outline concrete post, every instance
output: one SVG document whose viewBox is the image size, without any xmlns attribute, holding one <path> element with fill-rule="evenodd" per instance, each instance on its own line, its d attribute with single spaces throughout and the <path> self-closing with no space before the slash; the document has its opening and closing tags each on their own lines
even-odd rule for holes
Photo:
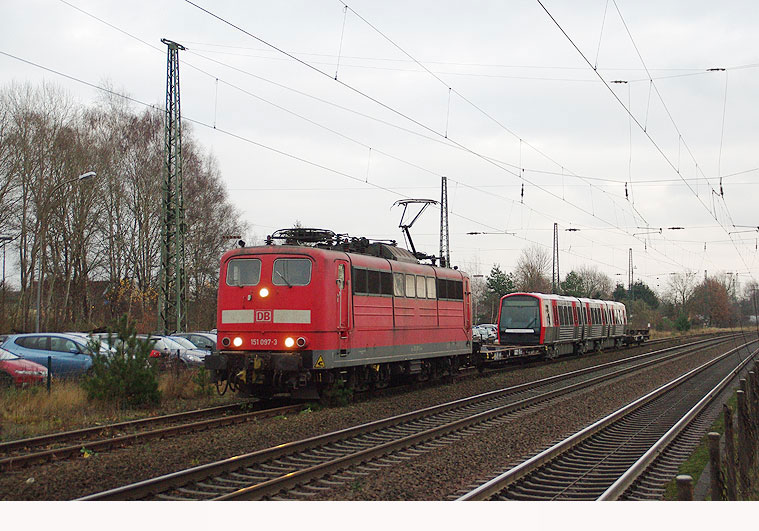
<svg viewBox="0 0 759 531">
<path fill-rule="evenodd" d="M 730 501 L 737 501 L 736 480 L 736 470 L 735 466 L 736 462 L 735 455 L 735 444 L 732 412 L 727 404 L 723 404 L 723 410 L 725 429 L 725 478 L 727 499 Z"/>
<path fill-rule="evenodd" d="M 693 492 L 692 477 L 689 475 L 676 475 L 676 480 L 678 492 L 678 501 L 693 501 Z"/>
<path fill-rule="evenodd" d="M 740 495 L 745 498 L 748 493 L 749 487 L 749 455 L 751 451 L 748 432 L 746 397 L 743 390 L 737 390 L 738 412 L 737 413 L 738 423 L 738 446 L 737 450 L 738 466 L 738 475 Z M 741 380 L 742 386 L 745 380 Z"/>
<path fill-rule="evenodd" d="M 724 501 L 721 463 L 719 442 L 720 440 L 720 434 L 716 432 L 709 432 L 708 437 L 710 462 L 711 482 L 710 480 L 711 490 L 711 499 L 714 501 Z"/>
</svg>

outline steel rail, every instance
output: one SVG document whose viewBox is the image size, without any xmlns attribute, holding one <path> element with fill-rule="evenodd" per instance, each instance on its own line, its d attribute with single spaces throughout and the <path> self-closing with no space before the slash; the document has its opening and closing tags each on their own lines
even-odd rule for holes
<svg viewBox="0 0 759 531">
<path fill-rule="evenodd" d="M 188 423 L 97 440 L 88 441 L 81 443 L 53 449 L 7 457 L 0 460 L 0 471 L 5 471 L 35 463 L 44 462 L 80 455 L 83 448 L 93 451 L 103 450 L 167 436 L 188 433 L 201 430 L 246 422 L 253 419 L 271 417 L 299 410 L 302 405 L 291 405 L 270 409 L 225 416 Z M 154 417 L 150 420 L 162 418 Z M 177 419 L 169 415 L 173 420 Z"/>
<path fill-rule="evenodd" d="M 306 467 L 296 471 L 288 471 L 278 478 L 268 480 L 239 489 L 232 493 L 215 496 L 214 499 L 229 499 L 233 497 L 260 497 L 291 484 L 302 482 L 314 477 L 325 475 L 330 468 L 340 469 L 402 447 L 413 445 L 425 440 L 440 437 L 447 433 L 500 416 L 561 395 L 649 366 L 654 363 L 664 363 L 675 356 L 680 356 L 690 352 L 693 345 L 689 344 L 670 348 L 560 375 L 466 398 L 318 436 L 195 467 L 84 497 L 83 500 L 111 500 L 143 498 L 253 466 L 316 448 L 371 432 L 375 432 L 455 409 L 461 410 L 474 403 L 491 400 L 495 396 L 509 395 L 522 390 L 578 375 L 608 367 L 673 350 L 684 350 L 659 359 L 649 360 L 606 374 L 533 397 L 512 402 L 452 421 L 445 420 L 442 424 L 434 428 L 419 430 L 414 434 L 382 444 L 373 444 L 371 448 L 359 448 L 350 455 L 343 455 L 314 467 Z M 730 339 L 713 338 L 695 343 L 713 342 L 720 343 Z"/>
<path fill-rule="evenodd" d="M 597 501 L 607 501 L 618 500 L 670 445 L 712 401 L 716 398 L 759 352 L 758 348 L 728 374 L 697 403 L 655 443 L 623 474 L 607 489 L 598 497 Z"/>
<path fill-rule="evenodd" d="M 0 452 L 6 453 L 17 449 L 61 442 L 75 438 L 97 435 L 104 433 L 169 421 L 185 419 L 239 409 L 246 406 L 249 402 L 241 402 L 233 404 L 223 405 L 195 410 L 115 423 L 69 431 L 52 433 L 28 438 L 0 442 Z"/>
<path fill-rule="evenodd" d="M 603 429 L 613 424 L 622 418 L 646 405 L 687 380 L 753 343 L 759 342 L 759 340 L 752 340 L 723 354 L 667 383 L 628 404 L 543 451 L 458 498 L 456 501 L 486 500 L 560 456 L 566 453 Z"/>
</svg>

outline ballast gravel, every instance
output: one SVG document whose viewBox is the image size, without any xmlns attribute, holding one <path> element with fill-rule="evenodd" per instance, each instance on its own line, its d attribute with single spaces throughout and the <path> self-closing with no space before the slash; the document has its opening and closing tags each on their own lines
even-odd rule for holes
<svg viewBox="0 0 759 531">
<path fill-rule="evenodd" d="M 348 427 L 452 400 L 634 355 L 643 350 L 630 349 L 541 364 L 411 391 L 396 392 L 343 406 L 303 412 L 283 418 L 274 418 L 153 441 L 108 452 L 90 454 L 84 451 L 80 458 L 7 471 L 0 476 L 0 500 L 69 500 L 195 466 Z M 319 499 L 334 500 L 446 500 L 476 483 L 503 471 L 509 464 L 531 455 L 637 397 L 733 346 L 729 343 L 681 358 L 662 367 L 652 369 L 586 392 L 581 392 L 528 413 L 507 424 L 500 425 L 456 444 L 448 445 L 327 492 Z"/>
</svg>

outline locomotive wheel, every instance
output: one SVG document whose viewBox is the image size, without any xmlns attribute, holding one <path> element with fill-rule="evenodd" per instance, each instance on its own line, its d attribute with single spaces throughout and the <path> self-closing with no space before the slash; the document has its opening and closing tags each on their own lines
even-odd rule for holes
<svg viewBox="0 0 759 531">
<path fill-rule="evenodd" d="M 379 366 L 379 370 L 375 373 L 374 386 L 378 389 L 384 389 L 389 385 L 390 381 L 390 369 L 388 365 L 384 364 Z"/>
</svg>

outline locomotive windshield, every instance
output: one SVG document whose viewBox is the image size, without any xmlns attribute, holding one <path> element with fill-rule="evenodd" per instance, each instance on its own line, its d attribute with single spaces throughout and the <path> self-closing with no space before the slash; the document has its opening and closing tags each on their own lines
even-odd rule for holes
<svg viewBox="0 0 759 531">
<path fill-rule="evenodd" d="M 535 297 L 521 296 L 514 296 L 503 299 L 502 303 L 501 314 L 500 329 L 504 330 L 511 329 L 534 329 L 540 326 L 538 301 Z"/>
<path fill-rule="evenodd" d="M 284 258 L 274 260 L 272 275 L 272 281 L 274 285 L 287 286 L 305 286 L 309 284 L 311 279 L 311 271 L 312 265 L 310 259 L 304 259 Z"/>
<path fill-rule="evenodd" d="M 254 286 L 258 284 L 260 280 L 261 270 L 261 260 L 253 258 L 237 258 L 229 261 L 227 267 L 226 284 L 229 286 Z"/>
</svg>

